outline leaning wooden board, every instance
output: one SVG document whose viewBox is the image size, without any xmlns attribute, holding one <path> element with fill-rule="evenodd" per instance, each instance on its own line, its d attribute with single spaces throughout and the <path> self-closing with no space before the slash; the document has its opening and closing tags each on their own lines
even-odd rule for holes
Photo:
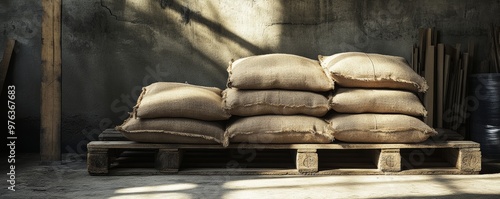
<svg viewBox="0 0 500 199">
<path fill-rule="evenodd" d="M 4 50 L 3 57 L 0 61 L 0 92 L 4 91 L 3 90 L 3 85 L 5 81 L 10 63 L 12 56 L 14 48 L 16 41 L 12 39 L 8 39 L 6 42 Z"/>
<path fill-rule="evenodd" d="M 232 144 L 225 148 L 219 145 L 167 144 L 139 143 L 131 141 L 94 141 L 89 143 L 87 160 L 88 172 L 92 175 L 143 175 L 166 174 L 221 175 L 299 175 L 304 174 L 311 175 L 354 175 L 391 174 L 395 175 L 404 174 L 478 174 L 481 169 L 481 154 L 478 143 L 470 141 L 438 141 L 430 140 L 424 143 L 412 144 L 367 144 L 345 143 L 338 142 L 330 144 Z M 245 155 L 254 152 L 254 158 L 261 156 L 258 164 L 252 164 L 253 159 L 246 158 L 247 162 L 242 164 L 232 157 L 224 155 L 229 151 Z M 133 157 L 134 152 L 139 153 L 149 153 L 150 157 L 140 154 Z M 118 164 L 128 162 L 125 167 Z M 271 154 L 277 150 L 277 154 Z"/>
</svg>

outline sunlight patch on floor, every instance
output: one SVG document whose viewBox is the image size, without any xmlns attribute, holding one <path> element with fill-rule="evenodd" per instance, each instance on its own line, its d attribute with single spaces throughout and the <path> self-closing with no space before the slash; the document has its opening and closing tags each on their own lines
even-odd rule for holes
<svg viewBox="0 0 500 199">
<path fill-rule="evenodd" d="M 114 192 L 117 194 L 131 194 L 141 193 L 162 192 L 170 192 L 184 190 L 193 189 L 197 187 L 198 185 L 190 183 L 180 183 L 178 184 L 161 185 L 155 186 L 151 186 L 135 187 L 119 189 Z"/>
<path fill-rule="evenodd" d="M 180 199 L 190 199 L 192 198 L 190 194 L 184 193 L 152 193 L 148 194 L 141 194 L 123 195 L 110 197 L 109 199 L 136 199 L 140 198 L 157 199 L 171 198 Z"/>
</svg>

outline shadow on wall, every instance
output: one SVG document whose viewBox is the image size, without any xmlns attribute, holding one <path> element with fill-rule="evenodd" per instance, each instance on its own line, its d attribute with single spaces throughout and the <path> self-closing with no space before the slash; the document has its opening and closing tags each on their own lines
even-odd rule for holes
<svg viewBox="0 0 500 199">
<path fill-rule="evenodd" d="M 158 81 L 187 82 L 193 84 L 225 88 L 227 77 L 226 70 L 229 60 L 252 55 L 272 52 L 271 44 L 260 39 L 261 31 L 252 27 L 262 22 L 253 19 L 259 17 L 267 21 L 266 15 L 273 12 L 275 7 L 280 6 L 279 2 L 262 2 L 258 5 L 246 5 L 259 7 L 253 12 L 248 13 L 247 8 L 238 3 L 207 1 L 196 2 L 184 1 L 93 1 L 93 3 L 71 0 L 65 0 L 63 4 L 63 125 L 63 149 L 69 152 L 85 152 L 85 146 L 88 141 L 96 139 L 98 134 L 107 128 L 112 128 L 126 119 L 141 91 L 142 87 Z M 224 9 L 234 10 L 230 13 L 220 13 Z"/>
<path fill-rule="evenodd" d="M 269 1 L 265 0 L 245 1 L 234 1 L 212 0 L 208 1 L 166 0 L 145 1 L 137 0 L 122 1 L 110 0 L 63 0 L 62 54 L 63 58 L 63 149 L 69 147 L 68 151 L 85 152 L 85 142 L 94 140 L 101 131 L 121 123 L 132 109 L 143 86 L 159 81 L 185 82 L 200 85 L 224 88 L 227 77 L 226 69 L 229 60 L 259 54 L 279 52 L 296 54 L 315 59 L 318 54 L 328 55 L 348 51 L 362 51 L 402 56 L 410 60 L 411 47 L 416 40 L 418 28 L 436 26 L 447 38 L 442 40 L 447 43 L 465 42 L 469 38 L 477 38 L 479 51 L 487 49 L 482 47 L 486 42 L 489 22 L 500 23 L 500 18 L 491 18 L 500 8 L 500 3 L 492 0 L 487 3 L 478 3 L 465 0 L 458 1 L 444 0 L 437 1 L 373 0 L 362 1 L 334 0 Z"/>
</svg>

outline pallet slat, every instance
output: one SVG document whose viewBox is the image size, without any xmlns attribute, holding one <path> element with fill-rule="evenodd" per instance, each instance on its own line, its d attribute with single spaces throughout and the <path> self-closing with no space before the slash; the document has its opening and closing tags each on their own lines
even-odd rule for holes
<svg viewBox="0 0 500 199">
<path fill-rule="evenodd" d="M 394 148 L 479 148 L 479 143 L 468 141 L 453 141 L 435 142 L 430 140 L 425 142 L 414 144 L 369 144 L 343 143 L 339 142 L 330 144 L 231 144 L 227 147 L 223 147 L 222 145 L 211 145 L 179 144 L 168 144 L 146 143 L 140 143 L 132 141 L 93 141 L 88 144 L 88 148 L 124 149 L 157 149 L 161 148 L 176 149 L 227 149 L 225 148 L 234 149 L 238 148 L 241 149 L 255 149 L 259 150 L 266 149 L 305 149 L 309 148 L 320 149 L 371 149 Z"/>
</svg>

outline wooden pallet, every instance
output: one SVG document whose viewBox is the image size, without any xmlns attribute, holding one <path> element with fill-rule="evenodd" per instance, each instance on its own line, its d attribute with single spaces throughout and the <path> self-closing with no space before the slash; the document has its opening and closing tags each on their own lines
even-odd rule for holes
<svg viewBox="0 0 500 199">
<path fill-rule="evenodd" d="M 98 137 L 99 141 L 129 141 L 121 132 L 114 129 L 105 129 Z"/>
<path fill-rule="evenodd" d="M 219 145 L 164 144 L 139 143 L 131 141 L 92 141 L 87 145 L 88 149 L 87 161 L 88 171 L 91 175 L 123 175 L 182 174 L 205 175 L 298 175 L 302 174 L 313 175 L 336 175 L 401 174 L 478 174 L 481 169 L 481 155 L 478 143 L 470 141 L 438 141 L 428 140 L 427 142 L 415 144 L 360 144 L 339 142 L 327 144 L 232 144 L 225 148 Z"/>
</svg>

